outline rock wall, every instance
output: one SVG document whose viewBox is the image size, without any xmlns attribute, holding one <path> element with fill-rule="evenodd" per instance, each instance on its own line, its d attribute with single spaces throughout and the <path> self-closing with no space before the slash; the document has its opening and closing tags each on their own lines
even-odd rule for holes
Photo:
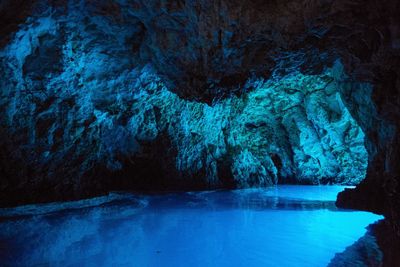
<svg viewBox="0 0 400 267">
<path fill-rule="evenodd" d="M 1 139 L 0 169 L 2 177 L 0 184 L 2 205 L 36 201 L 78 198 L 117 189 L 148 190 L 202 189 L 206 188 L 264 186 L 279 183 L 325 184 L 329 183 L 357 184 L 364 178 L 367 165 L 367 153 L 364 146 L 364 134 L 344 104 L 340 91 L 345 74 L 340 61 L 316 75 L 293 70 L 289 73 L 278 73 L 266 79 L 259 77 L 249 77 L 237 86 L 242 92 L 226 96 L 215 94 L 212 103 L 197 101 L 186 97 L 171 81 L 153 60 L 146 62 L 145 49 L 153 33 L 148 33 L 147 22 L 139 18 L 137 9 L 125 8 L 126 3 L 80 1 L 54 2 L 39 1 L 29 8 L 33 10 L 0 51 L 1 81 Z M 157 58 L 157 51 L 149 52 Z"/>
<path fill-rule="evenodd" d="M 333 132 L 329 125 L 342 125 L 349 112 L 365 134 L 369 160 L 367 178 L 354 190 L 339 195 L 338 205 L 384 213 L 395 231 L 399 232 L 400 211 L 400 145 L 398 128 L 400 119 L 400 39 L 399 2 L 394 0 L 339 1 L 327 0 L 243 1 L 163 1 L 117 0 L 113 1 L 65 0 L 5 0 L 0 3 L 1 88 L 1 169 L 1 199 L 12 203 L 50 199 L 80 197 L 115 188 L 147 188 L 150 184 L 173 188 L 188 187 L 204 188 L 212 184 L 227 186 L 268 184 L 277 181 L 290 181 L 292 174 L 301 177 L 302 182 L 329 182 L 332 173 L 349 173 L 345 160 L 350 153 L 325 147 L 326 143 L 341 147 L 346 135 L 361 138 L 358 130 Z M 302 75 L 308 79 L 321 79 L 326 75 L 334 79 L 341 97 L 327 90 L 318 91 L 300 86 L 287 90 L 279 85 Z M 159 93 L 163 92 L 175 100 L 168 103 L 168 112 L 174 112 L 175 126 L 160 123 L 164 113 L 145 96 L 150 89 Z M 295 106 L 296 112 L 276 109 L 268 105 L 268 101 Z M 132 176 L 155 178 L 150 181 L 132 182 Z M 282 101 L 274 92 L 273 84 L 282 89 Z M 256 140 L 264 130 L 268 145 Z M 142 127 L 132 130 L 132 116 Z M 346 107 L 338 115 L 334 112 L 343 102 Z M 345 68 L 335 67 L 328 71 L 338 59 Z M 323 160 L 309 158 L 310 150 Z M 312 170 L 316 175 L 311 178 L 306 170 Z M 319 142 L 305 142 L 305 136 Z M 235 141 L 231 136 L 236 132 L 240 137 Z M 258 104 L 269 106 L 257 111 Z M 286 128 L 291 128 L 290 134 L 282 134 Z M 165 101 L 152 95 L 151 100 Z M 359 155 L 358 145 L 351 145 Z M 210 126 L 199 126 L 209 120 Z M 296 128 L 307 131 L 295 133 Z M 283 150 L 278 153 L 274 145 Z M 138 112 L 130 109 L 136 105 Z M 286 138 L 286 146 L 280 142 Z"/>
</svg>

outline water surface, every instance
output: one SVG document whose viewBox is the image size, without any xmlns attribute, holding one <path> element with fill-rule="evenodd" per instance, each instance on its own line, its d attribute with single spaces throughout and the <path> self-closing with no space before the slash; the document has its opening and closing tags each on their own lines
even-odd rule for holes
<svg viewBox="0 0 400 267">
<path fill-rule="evenodd" d="M 140 267 L 185 266 L 297 266 L 326 266 L 334 255 L 353 243 L 365 233 L 365 227 L 382 217 L 368 212 L 338 210 L 334 204 L 336 196 L 343 188 L 338 186 L 280 186 L 267 189 L 256 189 L 183 193 L 146 196 L 123 193 L 115 193 L 108 196 L 75 202 L 32 205 L 9 209 L 0 209 L 0 266 L 136 266 Z"/>
</svg>

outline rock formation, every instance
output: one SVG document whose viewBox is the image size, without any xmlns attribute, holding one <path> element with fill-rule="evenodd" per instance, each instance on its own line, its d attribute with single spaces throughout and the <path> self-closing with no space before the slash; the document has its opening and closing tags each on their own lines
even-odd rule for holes
<svg viewBox="0 0 400 267">
<path fill-rule="evenodd" d="M 0 154 L 1 198 L 2 204 L 77 198 L 119 188 L 142 190 L 151 186 L 170 189 L 267 185 L 275 182 L 318 183 L 358 181 L 365 167 L 362 139 L 364 131 L 368 156 L 367 178 L 354 190 L 339 194 L 338 205 L 384 213 L 394 232 L 400 234 L 400 142 L 399 136 L 400 108 L 400 37 L 399 2 L 394 0 L 348 1 L 344 0 L 224 1 L 166 1 L 116 0 L 112 1 L 68 0 L 5 0 L 0 3 L 0 74 L 1 150 Z M 139 181 L 132 177 L 153 177 Z"/>
<path fill-rule="evenodd" d="M 364 134 L 345 107 L 340 92 L 341 82 L 346 76 L 340 62 L 318 74 L 305 74 L 298 70 L 264 79 L 260 77 L 249 77 L 241 87 L 242 92 L 219 98 L 215 95 L 212 103 L 187 99 L 168 86 L 174 86 L 160 74 L 151 62 L 144 64 L 138 50 L 141 43 L 135 43 L 137 39 L 143 38 L 143 25 L 126 10 L 121 14 L 123 22 L 100 13 L 91 3 L 71 1 L 66 11 L 60 7 L 38 9 L 36 16 L 31 16 L 2 50 L 1 59 L 2 73 L 2 119 L 3 175 L 1 192 L 8 195 L 2 201 L 29 201 L 87 196 L 115 189 L 151 190 L 163 189 L 265 186 L 280 183 L 324 184 L 329 183 L 357 184 L 364 178 L 367 165 L 367 153 L 364 146 Z"/>
</svg>

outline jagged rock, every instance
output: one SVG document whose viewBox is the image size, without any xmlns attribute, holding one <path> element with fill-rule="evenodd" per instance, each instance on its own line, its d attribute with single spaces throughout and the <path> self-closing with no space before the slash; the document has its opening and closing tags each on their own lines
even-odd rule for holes
<svg viewBox="0 0 400 267">
<path fill-rule="evenodd" d="M 2 52 L 3 74 L 10 78 L 3 82 L 3 120 L 2 145 L 10 154 L 9 158 L 21 164 L 19 169 L 4 167 L 3 194 L 23 193 L 30 190 L 37 192 L 54 188 L 52 198 L 78 196 L 115 189 L 157 189 L 235 187 L 262 186 L 288 182 L 313 184 L 328 183 L 356 184 L 364 177 L 367 163 L 364 135 L 343 104 L 333 74 L 336 69 L 328 69 L 320 75 L 306 75 L 299 72 L 269 80 L 250 79 L 245 86 L 253 86 L 252 90 L 241 95 L 218 100 L 213 105 L 184 99 L 169 89 L 155 70 L 149 65 L 142 67 L 129 58 L 131 51 L 117 39 L 134 33 L 104 26 L 98 27 L 83 17 L 82 24 L 69 25 L 70 19 L 62 18 L 38 18 L 19 32 L 17 37 Z M 62 39 L 58 37 L 57 30 L 74 27 L 64 31 Z M 34 194 L 28 196 L 27 200 L 39 197 Z"/>
<path fill-rule="evenodd" d="M 394 0 L 340 1 L 325 0 L 245 1 L 148 1 L 132 0 L 98 1 L 60 0 L 13 1 L 5 0 L 0 3 L 0 74 L 1 151 L 0 156 L 1 191 L 11 203 L 62 198 L 76 198 L 120 187 L 125 188 L 142 188 L 146 182 L 139 185 L 128 181 L 141 176 L 154 176 L 153 184 L 177 188 L 185 182 L 188 187 L 221 184 L 232 186 L 239 180 L 231 173 L 234 160 L 251 156 L 257 160 L 257 166 L 237 166 L 236 170 L 252 169 L 257 181 L 289 181 L 291 175 L 296 174 L 295 182 L 328 182 L 335 173 L 341 174 L 336 182 L 348 182 L 349 176 L 360 177 L 365 163 L 357 155 L 362 155 L 361 132 L 349 118 L 353 117 L 365 134 L 369 161 L 367 177 L 357 189 L 339 195 L 339 205 L 383 212 L 392 222 L 393 228 L 399 229 L 400 211 L 400 145 L 398 127 L 400 119 L 399 79 L 400 75 L 400 39 L 399 2 Z M 264 85 L 284 81 L 294 84 L 303 82 L 287 78 L 302 76 L 314 83 L 320 78 L 323 90 L 315 90 L 319 85 L 283 88 L 270 102 L 277 105 L 268 105 L 263 90 L 274 96 L 274 88 L 258 86 L 256 82 L 266 78 Z M 338 59 L 345 68 L 333 67 L 330 75 L 325 74 Z M 154 67 L 154 73 L 143 69 L 148 63 Z M 324 75 L 335 81 L 321 79 Z M 267 105 L 265 110 L 257 105 Z M 159 178 L 166 173 L 168 178 Z"/>
<path fill-rule="evenodd" d="M 383 260 L 383 254 L 378 245 L 372 229 L 369 229 L 368 229 L 367 233 L 356 242 L 350 246 L 345 249 L 345 251 L 336 254 L 327 267 L 377 267 L 382 266 Z M 369 226 L 372 228 L 373 226 Z"/>
</svg>

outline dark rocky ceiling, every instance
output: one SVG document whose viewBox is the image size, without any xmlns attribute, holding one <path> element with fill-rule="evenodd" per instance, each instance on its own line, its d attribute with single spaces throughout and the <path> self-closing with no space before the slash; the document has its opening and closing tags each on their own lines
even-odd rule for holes
<svg viewBox="0 0 400 267">
<path fill-rule="evenodd" d="M 299 69 L 306 73 L 318 73 L 338 57 L 343 58 L 350 73 L 358 80 L 371 80 L 376 78 L 374 60 L 392 60 L 384 56 L 379 50 L 384 48 L 385 56 L 400 45 L 397 14 L 398 4 L 394 1 L 326 1 L 318 0 L 296 1 L 166 1 L 140 1 L 116 0 L 114 1 L 82 1 L 81 6 L 85 7 L 85 15 L 102 17 L 124 27 L 134 28 L 135 33 L 131 40 L 126 40 L 131 44 L 133 56 L 142 64 L 151 62 L 174 90 L 184 97 L 209 102 L 215 98 L 241 92 L 246 81 L 251 76 L 266 77 L 288 73 L 294 69 Z M 2 35 L 1 45 L 5 45 L 20 23 L 33 14 L 39 15 L 42 10 L 52 6 L 54 15 L 71 11 L 71 4 L 67 1 L 1 1 Z"/>
<path fill-rule="evenodd" d="M 96 81 L 106 82 L 111 77 L 120 77 L 120 87 L 138 80 L 134 77 L 118 76 L 125 70 L 150 63 L 167 86 L 184 99 L 211 104 L 236 95 L 240 96 L 254 89 L 248 78 L 262 78 L 277 79 L 300 70 L 305 75 L 322 74 L 337 60 L 342 61 L 347 76 L 338 87 L 348 109 L 365 133 L 370 162 L 367 177 L 357 189 L 340 195 L 338 204 L 382 213 L 398 222 L 400 206 L 400 144 L 399 140 L 400 104 L 400 2 L 396 0 L 382 0 L 348 1 L 344 0 L 242 1 L 237 0 L 203 1 L 136 1 L 132 0 L 98 1 L 46 1 L 2 0 L 0 4 L 0 38 L 2 65 L 1 72 L 2 78 L 1 127 L 2 148 L 1 155 L 1 170 L 3 177 L 14 173 L 22 157 L 34 163 L 38 158 L 29 145 L 22 146 L 21 140 L 36 140 L 30 130 L 39 113 L 56 103 L 57 119 L 67 119 L 81 97 L 56 88 L 79 88 L 83 80 L 88 87 L 97 88 Z M 52 191 L 56 187 L 57 194 L 48 197 L 56 199 L 58 194 L 77 192 L 77 198 L 85 194 L 75 188 L 76 184 L 71 177 L 63 185 L 47 181 L 40 192 Z M 114 85 L 104 83 L 103 89 L 93 96 L 93 105 L 110 107 L 109 114 L 113 109 L 113 97 L 106 99 Z M 63 172 L 68 173 L 76 163 L 84 160 L 85 152 L 73 160 L 60 155 L 60 160 L 69 159 Z M 169 146 L 170 140 L 161 139 L 157 143 L 146 146 L 152 154 L 158 147 Z M 92 66 L 87 77 L 79 77 L 77 69 L 83 66 Z M 19 128 L 8 120 L 19 106 L 22 113 L 15 117 Z M 99 52 L 104 57 L 81 56 L 84 50 Z M 12 179 L 2 181 L 3 188 L 16 187 Z M 54 124 L 44 118 L 36 134 L 40 136 L 40 129 L 46 129 L 46 123 Z M 61 78 L 65 83 L 53 78 L 61 73 L 75 75 Z M 66 46 L 72 40 L 80 40 L 80 46 Z M 15 52 L 14 63 L 6 54 L 11 50 Z M 85 118 L 80 125 L 90 125 L 93 119 Z M 11 104 L 14 108 L 10 109 L 9 99 L 25 99 Z M 36 171 L 34 167 L 21 175 L 28 176 Z M 31 38 L 28 46 L 23 46 L 25 38 Z M 111 58 L 120 58 L 117 65 Z M 83 179 L 80 183 L 94 185 Z M 72 145 L 68 153 L 78 148 Z M 62 136 L 63 127 L 56 132 Z M 86 113 L 82 108 L 75 112 Z M 367 92 L 372 87 L 372 96 Z M 98 181 L 98 185 L 103 184 L 108 182 Z M 37 181 L 26 181 L 34 185 Z M 155 111 L 154 120 L 159 117 Z M 15 144 L 21 144 L 16 151 Z M 68 65 L 71 69 L 64 69 Z"/>
</svg>

